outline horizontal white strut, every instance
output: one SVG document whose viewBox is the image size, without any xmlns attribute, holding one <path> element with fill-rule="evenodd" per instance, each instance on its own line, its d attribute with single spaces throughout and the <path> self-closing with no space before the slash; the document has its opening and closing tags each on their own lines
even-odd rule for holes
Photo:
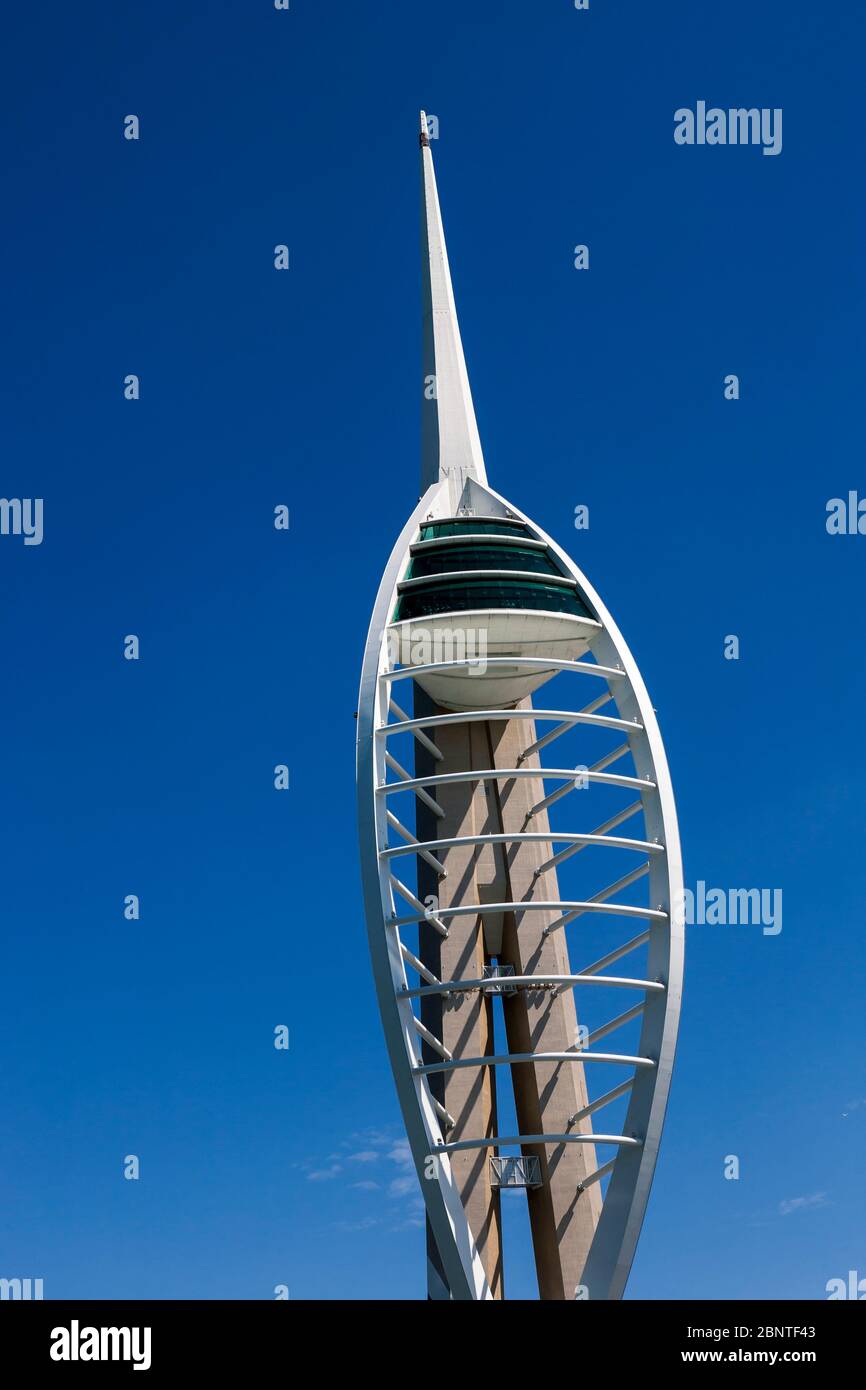
<svg viewBox="0 0 866 1390">
<path fill-rule="evenodd" d="M 559 737 L 575 727 L 578 722 L 584 721 L 586 716 L 592 715 L 601 707 L 613 698 L 609 691 L 590 702 L 573 716 L 568 717 L 551 731 L 536 740 L 519 753 L 517 762 L 522 763 L 530 756 L 538 752 Z M 615 761 L 617 754 L 609 760 Z M 607 765 L 603 762 L 595 766 Z M 628 749 L 628 743 L 624 747 Z"/>
<path fill-rule="evenodd" d="M 658 982 L 633 978 L 590 975 L 508 975 L 430 983 L 428 986 L 396 991 L 399 998 L 410 998 L 441 994 L 466 992 L 483 987 L 505 983 L 508 987 L 524 985 L 531 989 L 551 985 L 566 987 L 587 984 L 637 989 L 649 992 L 662 992 L 665 986 Z"/>
<path fill-rule="evenodd" d="M 552 730 L 532 743 L 518 754 L 518 762 L 523 762 L 526 758 L 539 751 L 556 739 L 576 726 L 577 720 L 573 718 L 568 718 L 559 724 Z M 599 700 L 590 703 L 597 708 L 606 701 Z M 595 711 L 587 707 L 581 712 L 584 716 Z"/>
<path fill-rule="evenodd" d="M 589 1144 L 614 1145 L 622 1147 L 641 1147 L 641 1140 L 630 1136 L 594 1134 L 537 1134 L 513 1136 L 491 1136 L 483 1138 L 454 1141 L 438 1145 L 433 1153 L 453 1152 L 480 1149 L 501 1145 L 585 1143 Z"/>
<path fill-rule="evenodd" d="M 409 854 L 471 845 L 508 844 L 523 842 L 550 843 L 574 843 L 640 851 L 651 855 L 663 853 L 664 847 L 658 843 L 620 837 L 549 830 L 542 832 L 491 833 L 425 841 L 379 849 L 380 858 L 387 859 Z"/>
<path fill-rule="evenodd" d="M 447 876 L 447 871 L 444 865 L 420 843 L 411 831 L 401 823 L 395 815 L 388 810 L 387 815 L 387 822 L 408 844 L 421 857 L 432 866 L 439 876 L 443 878 Z"/>
<path fill-rule="evenodd" d="M 449 929 L 437 916 L 431 915 L 429 911 L 408 886 L 391 874 L 389 877 L 392 888 L 398 893 L 421 914 L 418 918 L 408 919 L 417 921 L 426 920 L 444 937 L 448 937 Z M 401 919 L 394 918 L 386 924 L 395 927 L 400 924 Z"/>
<path fill-rule="evenodd" d="M 589 773 L 598 772 L 603 770 L 626 755 L 631 751 L 629 742 L 625 742 L 601 758 L 589 768 Z"/>
<path fill-rule="evenodd" d="M 414 728 L 413 733 L 415 738 L 437 761 L 441 761 L 444 756 L 433 741 L 427 737 L 420 728 Z M 405 725 L 414 723 L 400 706 L 391 698 L 389 704 L 389 710 Z M 392 729 L 397 729 L 400 725 L 385 726 Z"/>
<path fill-rule="evenodd" d="M 483 663 L 485 669 L 506 667 L 511 670 L 517 665 L 541 672 L 577 672 L 596 676 L 609 680 L 620 680 L 624 674 L 621 669 L 603 666 L 581 660 L 558 660 L 547 658 L 531 658 L 519 656 L 483 656 L 458 660 L 430 663 L 414 666 L 403 666 L 380 672 L 379 679 L 393 681 L 404 679 L 415 679 L 420 675 L 468 669 Z M 612 697 L 608 694 L 598 697 L 603 704 Z"/>
<path fill-rule="evenodd" d="M 551 712 L 550 717 L 562 718 L 563 722 L 559 724 L 551 731 L 537 739 L 523 750 L 518 756 L 518 762 L 523 762 L 531 755 L 539 752 L 557 738 L 571 729 L 579 722 L 597 722 L 606 717 L 599 716 L 594 719 L 595 711 L 613 697 L 608 693 L 588 703 L 581 711 L 563 716 L 563 711 L 555 715 Z M 595 764 L 592 770 L 599 770 L 615 760 L 630 749 L 627 743 Z M 622 721 L 611 721 L 608 727 L 627 727 Z"/>
<path fill-rule="evenodd" d="M 576 785 L 579 779 L 579 773 L 570 782 L 566 781 L 563 785 L 532 806 L 526 814 L 526 819 L 529 820 L 542 810 L 557 802 L 572 791 L 577 789 Z"/>
<path fill-rule="evenodd" d="M 434 787 L 455 783 L 494 780 L 509 780 L 519 778 L 534 778 L 540 780 L 561 780 L 572 782 L 588 780 L 594 783 L 641 790 L 655 790 L 655 783 L 648 779 L 618 774 L 610 774 L 582 768 L 556 769 L 526 767 L 507 769 L 464 770 L 417 778 L 407 777 L 402 782 L 380 783 L 376 789 L 377 793 L 387 795 L 397 791 L 419 790 L 429 786 Z M 386 759 L 393 768 L 394 762 L 386 753 Z"/>
<path fill-rule="evenodd" d="M 653 1068 L 656 1064 L 652 1058 L 617 1054 L 596 1053 L 576 1050 L 561 1052 L 492 1054 L 476 1057 L 456 1058 L 448 1062 L 416 1065 L 412 1070 L 418 1074 L 427 1074 L 471 1067 L 483 1067 L 493 1065 L 509 1065 L 517 1063 L 595 1062 L 631 1066 L 638 1068 Z"/>
<path fill-rule="evenodd" d="M 644 801 L 634 801 L 623 810 L 617 810 L 616 816 L 612 816 L 609 820 L 603 820 L 601 826 L 596 826 L 592 834 L 597 835 L 606 835 L 608 830 L 614 830 L 633 816 L 637 816 L 638 810 L 644 809 Z M 562 849 L 551 859 L 547 859 L 532 872 L 532 877 L 539 878 L 550 869 L 584 849 L 586 845 L 569 845 L 568 849 Z M 534 816 L 534 811 L 529 813 Z"/>
<path fill-rule="evenodd" d="M 594 900 L 570 901 L 511 901 L 499 903 L 462 904 L 437 908 L 436 919 L 431 918 L 421 904 L 415 899 L 421 915 L 396 918 L 389 922 L 391 926 L 399 927 L 426 920 L 437 920 L 456 916 L 506 912 L 522 913 L 526 911 L 575 909 L 575 916 L 584 913 L 596 913 L 637 917 L 660 922 L 667 920 L 667 914 L 663 910 Z M 648 934 L 634 943 L 639 944 L 648 938 Z M 593 973 L 585 969 L 584 974 Z M 409 890 L 403 896 L 408 896 Z"/>
<path fill-rule="evenodd" d="M 638 800 L 605 821 L 591 832 L 595 835 L 604 835 L 621 824 L 643 809 L 643 802 Z M 537 878 L 543 873 L 582 849 L 585 845 L 577 844 L 568 847 L 564 850 L 559 852 L 534 870 L 533 877 Z M 529 813 L 530 816 L 550 802 L 551 798 L 547 798 L 547 802 L 542 802 Z M 554 798 L 561 796 L 564 792 L 560 791 L 554 794 Z"/>
<path fill-rule="evenodd" d="M 537 709 L 531 707 L 506 710 L 473 710 L 457 713 L 430 715 L 416 719 L 402 718 L 401 722 L 377 726 L 376 733 L 387 735 L 409 732 L 415 733 L 428 728 L 447 727 L 463 723 L 511 721 L 515 719 L 553 720 L 571 723 L 582 723 L 601 728 L 621 729 L 631 733 L 643 732 L 643 725 L 635 721 L 595 714 Z M 393 701 L 389 705 L 398 713 Z M 523 754 L 524 758 L 532 750 L 528 749 Z"/>
<path fill-rule="evenodd" d="M 597 905 L 604 902 L 619 890 L 627 887 L 649 873 L 650 865 L 647 861 L 594 895 L 590 902 Z M 569 913 L 544 928 L 541 936 L 545 938 L 555 930 L 566 925 L 577 917 L 582 915 L 583 909 Z"/>
<path fill-rule="evenodd" d="M 420 800 L 431 809 L 438 818 L 444 818 L 445 812 L 441 806 L 421 786 L 415 786 L 413 789 Z M 413 781 L 410 774 L 390 753 L 386 751 L 385 760 L 387 766 L 405 781 Z"/>
<path fill-rule="evenodd" d="M 634 1084 L 634 1078 L 631 1077 L 569 1117 L 566 1123 L 570 1126 L 576 1124 L 630 1091 Z"/>
</svg>

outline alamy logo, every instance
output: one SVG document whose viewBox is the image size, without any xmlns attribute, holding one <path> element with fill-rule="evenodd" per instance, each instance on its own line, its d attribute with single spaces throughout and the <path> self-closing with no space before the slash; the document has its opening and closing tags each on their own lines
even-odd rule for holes
<svg viewBox="0 0 866 1390">
<path fill-rule="evenodd" d="M 714 107 L 708 109 L 706 101 L 698 100 L 694 112 L 689 108 L 680 108 L 674 112 L 674 141 L 681 145 L 763 145 L 763 155 L 778 155 L 782 149 L 782 108 L 732 108 L 727 110 Z"/>
<path fill-rule="evenodd" d="M 38 545 L 42 543 L 43 535 L 43 498 L 34 499 L 0 498 L 0 535 L 23 536 L 25 545 Z"/>
<path fill-rule="evenodd" d="M 43 1279 L 17 1278 L 5 1278 L 0 1278 L 0 1300 L 43 1300 Z"/>
<path fill-rule="evenodd" d="M 842 1278 L 833 1278 L 827 1281 L 825 1288 L 829 1301 L 842 1300 L 849 1300 L 862 1301 L 866 1300 L 866 1278 L 860 1278 L 857 1270 L 849 1270 L 847 1281 Z"/>
<path fill-rule="evenodd" d="M 58 1326 L 52 1329 L 51 1335 L 50 1358 L 57 1361 L 132 1361 L 134 1370 L 148 1370 L 151 1365 L 151 1327 L 80 1327 L 78 1319 L 73 1319 L 69 1327 Z"/>
<path fill-rule="evenodd" d="M 487 670 L 487 628 L 444 628 L 428 629 L 406 625 L 392 627 L 387 634 L 387 648 L 390 668 L 445 663 L 466 664 L 468 675 L 484 675 Z"/>
<path fill-rule="evenodd" d="M 782 931 L 782 889 L 734 888 L 727 889 L 707 886 L 704 880 L 698 880 L 695 892 L 688 888 L 683 888 L 681 900 L 674 903 L 674 919 L 678 925 L 762 925 L 764 935 L 776 936 Z"/>
</svg>

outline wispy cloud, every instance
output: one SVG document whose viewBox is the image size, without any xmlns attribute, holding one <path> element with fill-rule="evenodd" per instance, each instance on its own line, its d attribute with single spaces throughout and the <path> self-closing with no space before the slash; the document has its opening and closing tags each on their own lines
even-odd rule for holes
<svg viewBox="0 0 866 1390">
<path fill-rule="evenodd" d="M 340 1163 L 335 1163 L 327 1168 L 314 1169 L 307 1174 L 307 1181 L 327 1181 L 333 1179 L 342 1171 L 342 1167 Z"/>
<path fill-rule="evenodd" d="M 349 1148 L 353 1146 L 377 1149 L 390 1145 L 394 1142 L 394 1132 L 375 1128 L 369 1128 L 353 1133 L 340 1143 L 342 1148 Z"/>
<path fill-rule="evenodd" d="M 390 1210 L 391 1229 L 397 1230 L 424 1225 L 424 1205 L 418 1191 L 418 1182 L 408 1141 L 393 1130 L 388 1131 L 371 1128 L 352 1135 L 341 1143 L 342 1153 L 329 1155 L 326 1160 L 306 1174 L 308 1182 L 328 1182 L 342 1175 L 348 1189 L 360 1193 L 378 1194 L 400 1205 Z M 369 1215 L 358 1219 L 341 1222 L 340 1229 L 346 1231 L 361 1231 L 380 1223 L 384 1217 Z M 377 1165 L 375 1181 L 372 1176 L 350 1181 L 351 1165 Z"/>
<path fill-rule="evenodd" d="M 403 1217 L 391 1225 L 390 1230 L 395 1232 L 410 1229 L 416 1229 L 424 1226 L 424 1203 L 422 1198 L 416 1195 L 414 1199 L 408 1203 Z"/>
<path fill-rule="evenodd" d="M 826 1192 L 819 1192 L 806 1196 L 800 1196 L 781 1201 L 778 1208 L 779 1214 L 784 1216 L 799 1211 L 820 1208 L 829 1205 L 828 1198 Z"/>
<path fill-rule="evenodd" d="M 418 1182 L 408 1141 L 403 1138 L 392 1142 L 386 1156 L 400 1171 L 398 1175 L 390 1180 L 388 1187 L 388 1195 L 393 1198 L 401 1198 L 411 1195 L 418 1201 Z"/>
<path fill-rule="evenodd" d="M 401 1197 L 417 1190 L 417 1180 L 414 1174 L 393 1178 L 389 1184 L 388 1189 L 389 1196 L 394 1197 Z"/>
<path fill-rule="evenodd" d="M 355 1232 L 367 1230 L 379 1224 L 379 1218 L 372 1216 L 367 1216 L 353 1222 L 345 1221 L 341 1221 L 334 1223 L 334 1228 L 345 1232 Z"/>
</svg>

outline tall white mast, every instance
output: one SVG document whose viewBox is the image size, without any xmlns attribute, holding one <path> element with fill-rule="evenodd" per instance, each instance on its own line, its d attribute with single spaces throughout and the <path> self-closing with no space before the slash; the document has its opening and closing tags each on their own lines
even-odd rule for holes
<svg viewBox="0 0 866 1390">
<path fill-rule="evenodd" d="M 449 478 L 452 508 L 457 509 L 467 479 L 472 478 L 484 484 L 487 480 L 457 317 L 425 112 L 420 115 L 423 214 L 422 219 L 423 384 L 421 494 L 441 478 Z"/>
</svg>

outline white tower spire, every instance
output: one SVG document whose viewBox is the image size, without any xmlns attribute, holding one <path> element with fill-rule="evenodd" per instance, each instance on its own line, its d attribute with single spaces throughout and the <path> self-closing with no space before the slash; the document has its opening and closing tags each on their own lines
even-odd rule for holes
<svg viewBox="0 0 866 1390">
<path fill-rule="evenodd" d="M 459 329 L 425 112 L 420 113 L 420 134 L 422 172 L 423 380 L 421 493 L 441 478 L 449 477 L 452 506 L 457 509 L 467 479 L 472 478 L 484 484 L 487 478 Z"/>
<path fill-rule="evenodd" d="M 683 968 L 683 876 L 673 792 L 655 713 L 636 663 L 601 599 L 574 563 L 523 511 L 488 487 L 459 333 L 425 118 L 422 112 L 424 371 L 432 387 L 423 398 L 422 493 L 385 566 L 370 624 L 358 703 L 358 806 L 365 913 L 382 1025 L 428 1223 L 428 1290 L 434 1299 L 501 1299 L 509 1241 L 503 1230 L 501 1188 L 523 1189 L 541 1299 L 619 1299 L 632 1263 L 656 1164 L 676 1044 Z M 532 694 L 553 679 L 555 709 L 533 706 Z M 541 754 L 555 738 L 557 766 Z M 615 1003 L 621 989 L 638 1002 Z"/>
</svg>

